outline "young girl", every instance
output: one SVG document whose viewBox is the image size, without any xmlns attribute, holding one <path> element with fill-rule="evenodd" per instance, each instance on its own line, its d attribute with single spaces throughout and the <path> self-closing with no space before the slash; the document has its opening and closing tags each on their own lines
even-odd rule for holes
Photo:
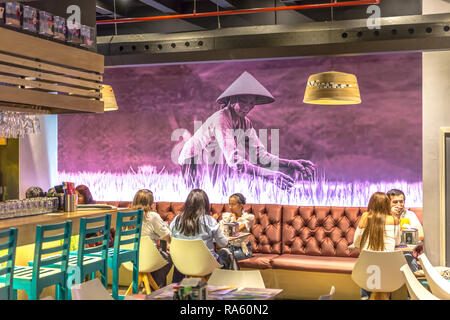
<svg viewBox="0 0 450 320">
<path fill-rule="evenodd" d="M 390 200 L 386 194 L 381 192 L 376 192 L 370 198 L 368 206 L 368 211 L 363 214 L 360 220 L 354 235 L 354 244 L 356 248 L 375 251 L 394 251 L 396 245 L 400 244 L 401 236 L 399 219 L 391 215 L 391 211 Z M 389 294 L 383 293 L 381 298 L 388 299 Z M 368 295 L 370 293 L 362 289 L 362 296 Z"/>
<path fill-rule="evenodd" d="M 210 209 L 210 203 L 207 195 L 202 189 L 194 189 L 189 194 L 186 200 L 183 208 L 183 212 L 175 217 L 170 226 L 173 238 L 187 239 L 191 240 L 202 239 L 208 248 L 219 263 L 223 265 L 223 269 L 235 269 L 235 264 L 231 252 L 227 249 L 228 241 L 221 230 L 218 223 L 213 217 L 209 215 Z M 214 241 L 219 249 L 217 253 L 215 251 Z"/>
<path fill-rule="evenodd" d="M 235 222 L 239 222 L 239 232 L 250 233 L 255 218 L 253 214 L 249 214 L 244 211 L 244 205 L 246 201 L 245 197 L 240 193 L 235 193 L 229 197 L 229 202 L 230 212 L 223 212 L 221 220 L 218 220 L 222 230 L 225 223 Z M 247 237 L 240 241 L 236 241 L 231 247 L 230 245 L 230 250 L 234 250 L 234 255 L 237 261 L 241 260 L 246 259 L 252 256 L 252 252 L 251 245 Z"/>
<path fill-rule="evenodd" d="M 158 213 L 152 211 L 152 206 L 154 201 L 153 194 L 149 189 L 141 189 L 135 195 L 131 207 L 132 210 L 142 209 L 144 212 L 142 226 L 141 237 L 147 236 L 157 245 L 158 240 L 164 240 L 167 244 L 167 248 L 169 248 L 170 238 L 170 232 L 167 226 Z M 156 282 L 160 288 L 166 286 L 166 277 L 172 266 L 172 262 L 169 254 L 160 248 L 158 248 L 161 254 L 169 263 L 160 269 L 151 273 Z M 173 282 L 180 282 L 184 276 L 174 267 Z"/>
</svg>

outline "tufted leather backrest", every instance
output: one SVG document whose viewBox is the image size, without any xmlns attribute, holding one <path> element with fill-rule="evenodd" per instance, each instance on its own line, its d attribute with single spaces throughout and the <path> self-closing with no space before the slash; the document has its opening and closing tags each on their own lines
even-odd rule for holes
<svg viewBox="0 0 450 320">
<path fill-rule="evenodd" d="M 359 221 L 360 217 L 365 210 L 357 207 L 348 208 L 342 207 L 323 207 L 301 206 L 289 206 L 283 206 L 282 254 L 297 254 L 321 256 L 357 257 L 359 253 L 358 250 L 351 250 L 347 248 L 353 241 L 354 233 Z"/>
<path fill-rule="evenodd" d="M 282 205 L 270 204 L 245 204 L 244 211 L 255 215 L 255 220 L 251 230 L 250 241 L 254 253 L 289 254 L 324 256 L 358 257 L 359 250 L 351 250 L 347 247 L 353 242 L 354 233 L 363 212 L 367 211 L 367 208 L 357 207 L 323 207 Z M 156 202 L 155 209 L 163 220 L 170 224 L 177 214 L 182 213 L 183 202 Z M 228 204 L 211 204 L 211 214 L 217 214 L 220 218 L 223 212 L 230 212 Z M 103 201 L 102 203 L 114 205 L 118 207 L 128 207 L 132 202 Z M 408 208 L 416 214 L 422 224 L 422 208 Z"/>
<path fill-rule="evenodd" d="M 157 202 L 156 205 L 156 211 L 158 212 L 162 219 L 168 223 L 169 226 L 171 222 L 172 222 L 176 215 L 180 214 L 182 211 L 182 207 L 184 203 L 174 202 Z"/>
<path fill-rule="evenodd" d="M 251 243 L 253 252 L 258 253 L 266 253 L 281 254 L 281 228 L 282 206 L 273 204 L 263 205 L 265 204 L 246 204 L 243 209 L 247 212 L 255 215 L 255 220 L 251 229 L 251 234 L 249 238 Z M 182 207 L 184 203 L 178 202 L 157 202 L 157 212 L 161 215 L 162 219 L 170 224 L 174 217 L 182 212 Z M 228 204 L 211 204 L 211 210 L 210 214 L 216 214 L 221 218 L 222 213 L 230 211 Z"/>
<path fill-rule="evenodd" d="M 252 247 L 252 251 L 256 253 L 262 253 L 281 254 L 281 231 L 282 227 L 281 223 L 282 215 L 282 205 L 270 204 L 252 204 L 251 209 L 245 210 L 249 213 L 251 213 L 256 217 L 251 228 L 251 236 L 249 237 Z"/>
</svg>

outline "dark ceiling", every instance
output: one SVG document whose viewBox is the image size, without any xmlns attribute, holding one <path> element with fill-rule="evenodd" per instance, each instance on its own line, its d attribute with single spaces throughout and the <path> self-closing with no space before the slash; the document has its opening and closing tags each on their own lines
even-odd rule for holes
<svg viewBox="0 0 450 320">
<path fill-rule="evenodd" d="M 367 6 L 356 6 L 351 7 L 299 10 L 294 10 L 227 16 L 199 18 L 162 20 L 147 22 L 117 24 L 117 34 L 172 33 L 212 30 L 220 28 L 284 24 L 290 25 L 316 21 L 363 19 L 368 17 Z M 197 13 L 230 10 L 288 6 L 306 4 L 326 3 L 333 0 L 304 0 L 300 1 L 286 0 L 174 0 L 115 0 L 116 14 L 117 18 L 142 17 L 192 13 L 195 5 Z M 412 15 L 421 15 L 422 0 L 380 0 L 381 17 Z M 97 20 L 114 19 L 114 0 L 96 0 L 96 8 Z M 114 25 L 98 25 L 97 30 L 98 36 L 114 35 L 116 31 Z"/>
</svg>

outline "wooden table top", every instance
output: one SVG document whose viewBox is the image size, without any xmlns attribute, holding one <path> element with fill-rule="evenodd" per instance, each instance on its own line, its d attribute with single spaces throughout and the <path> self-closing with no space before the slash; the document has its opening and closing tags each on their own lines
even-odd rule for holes
<svg viewBox="0 0 450 320">
<path fill-rule="evenodd" d="M 225 294 L 221 294 L 218 292 L 209 292 L 208 295 L 207 300 L 267 300 L 274 299 L 276 295 L 280 294 L 284 289 L 258 288 L 245 288 L 238 288 L 238 290 Z M 173 286 L 177 284 L 173 283 L 155 291 L 145 297 L 145 300 L 173 300 Z M 218 288 L 214 287 L 208 286 L 208 290 L 212 288 Z"/>
<path fill-rule="evenodd" d="M 0 230 L 5 229 L 12 227 L 19 227 L 25 225 L 36 224 L 34 225 L 43 224 L 54 224 L 59 223 L 76 218 L 87 217 L 110 213 L 116 213 L 118 209 L 114 209 L 102 210 L 95 210 L 91 211 L 83 210 L 71 212 L 65 212 L 49 213 L 37 215 L 20 217 L 16 218 L 11 218 L 0 220 Z"/>
<path fill-rule="evenodd" d="M 68 220 L 72 221 L 72 235 L 77 235 L 79 232 L 79 228 L 80 218 L 85 217 L 94 217 L 104 215 L 110 213 L 112 216 L 111 227 L 115 227 L 117 208 L 111 208 L 113 209 L 93 210 L 83 210 L 71 212 L 60 212 L 14 218 L 0 220 L 0 230 L 8 229 L 15 226 L 18 230 L 18 246 L 34 243 L 35 240 L 36 226 L 39 225 L 55 224 L 62 223 Z"/>
<path fill-rule="evenodd" d="M 251 233 L 246 233 L 241 232 L 238 236 L 233 236 L 227 237 L 230 242 L 237 240 L 239 240 L 249 236 L 250 234 Z"/>
</svg>

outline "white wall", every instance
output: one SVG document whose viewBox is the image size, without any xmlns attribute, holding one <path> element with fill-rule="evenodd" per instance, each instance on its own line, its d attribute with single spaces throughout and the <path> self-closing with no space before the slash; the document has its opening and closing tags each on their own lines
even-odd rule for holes
<svg viewBox="0 0 450 320">
<path fill-rule="evenodd" d="M 45 191 L 57 184 L 57 152 L 58 142 L 57 119 L 57 115 L 47 115 L 43 116 L 39 116 L 41 133 L 37 134 L 29 135 L 19 140 L 19 194 L 20 198 L 24 198 L 26 189 L 31 186 L 39 186 Z"/>
<path fill-rule="evenodd" d="M 423 220 L 425 240 L 425 252 L 433 264 L 445 265 L 444 257 L 440 253 L 444 245 L 440 233 L 441 227 L 445 222 L 441 217 L 440 185 L 443 178 L 440 174 L 440 161 L 439 157 L 440 141 L 440 127 L 450 127 L 450 51 L 440 51 L 438 52 L 423 52 L 423 59 L 423 169 Z M 450 3 L 443 0 L 423 0 L 423 14 L 429 14 L 446 13 L 450 12 Z"/>
</svg>

